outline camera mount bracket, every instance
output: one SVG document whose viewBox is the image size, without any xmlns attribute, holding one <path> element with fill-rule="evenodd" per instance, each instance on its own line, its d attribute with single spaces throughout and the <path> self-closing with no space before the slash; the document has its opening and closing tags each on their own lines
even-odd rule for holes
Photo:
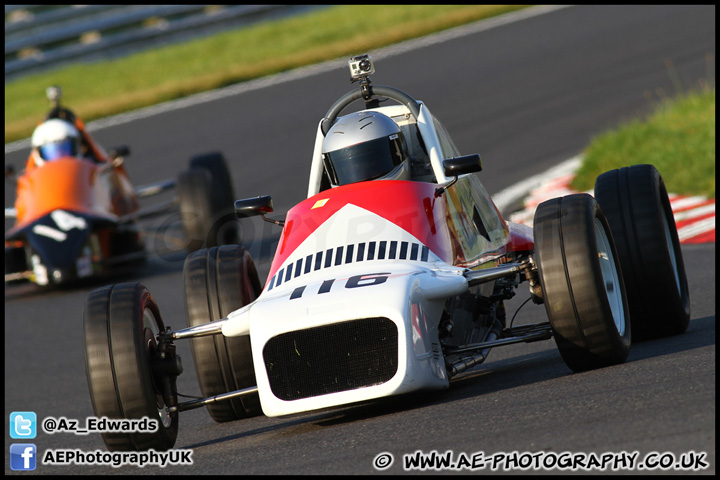
<svg viewBox="0 0 720 480">
<path fill-rule="evenodd" d="M 366 105 L 370 103 L 372 98 L 372 92 L 370 86 L 371 81 L 370 76 L 375 70 L 372 60 L 368 54 L 352 57 L 348 62 L 351 74 L 351 83 L 359 81 L 362 96 L 366 103 Z"/>
</svg>

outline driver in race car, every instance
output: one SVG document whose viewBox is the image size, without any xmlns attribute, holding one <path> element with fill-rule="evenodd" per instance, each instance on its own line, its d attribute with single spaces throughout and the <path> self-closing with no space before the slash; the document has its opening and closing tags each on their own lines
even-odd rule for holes
<svg viewBox="0 0 720 480">
<path fill-rule="evenodd" d="M 31 156 L 35 165 L 39 167 L 45 163 L 67 156 L 78 156 L 80 149 L 80 135 L 76 127 L 68 122 L 57 118 L 46 121 L 42 123 L 34 130 L 31 141 L 32 147 L 32 152 Z"/>
<path fill-rule="evenodd" d="M 332 187 L 376 179 L 410 180 L 410 163 L 404 136 L 399 126 L 389 117 L 376 111 L 360 111 L 341 117 L 329 130 L 323 142 L 322 151 L 324 165 Z"/>
<path fill-rule="evenodd" d="M 32 150 L 26 168 L 30 169 L 42 166 L 46 162 L 52 161 L 65 156 L 71 156 L 88 160 L 97 163 L 103 163 L 107 161 L 107 154 L 90 137 L 85 130 L 83 121 L 66 108 L 58 107 L 51 111 L 43 122 L 37 126 L 33 133 L 31 140 Z"/>
</svg>

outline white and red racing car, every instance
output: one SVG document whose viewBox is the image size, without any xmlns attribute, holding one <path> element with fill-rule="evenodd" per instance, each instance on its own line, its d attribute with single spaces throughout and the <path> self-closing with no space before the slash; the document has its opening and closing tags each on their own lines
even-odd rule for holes
<svg viewBox="0 0 720 480">
<path fill-rule="evenodd" d="M 266 218 L 273 205 L 269 196 L 235 201 L 237 217 L 259 216 L 284 226 L 267 280 L 262 286 L 250 255 L 242 246 L 222 246 L 196 251 L 187 257 L 183 274 L 189 327 L 174 331 L 166 327 L 150 292 L 142 284 L 122 284 L 103 287 L 91 293 L 84 310 L 86 369 L 96 417 L 158 419 L 159 429 L 154 433 L 103 433 L 109 450 L 170 449 L 176 442 L 179 412 L 205 405 L 214 420 L 224 422 L 260 414 L 278 416 L 360 402 L 413 391 L 448 388 L 453 377 L 483 361 L 492 347 L 554 338 L 563 359 L 574 372 L 624 363 L 633 339 L 685 332 L 689 319 L 689 293 L 676 229 L 662 178 L 652 165 L 638 165 L 608 172 L 596 179 L 595 196 L 576 194 L 547 201 L 538 207 L 532 229 L 505 221 L 475 174 L 482 169 L 478 155 L 460 155 L 447 132 L 425 104 L 394 88 L 371 85 L 372 61 L 366 55 L 350 59 L 351 73 L 360 86 L 336 101 L 319 124 L 311 166 L 308 198 L 289 210 L 283 222 Z M 504 304 L 524 282 L 534 303 L 545 305 L 548 323 L 508 327 Z M 175 380 L 182 370 L 174 342 L 189 338 L 203 399 L 179 402 Z M 364 109 L 341 116 L 341 112 L 354 101 L 365 101 Z M 398 104 L 379 106 L 379 98 L 394 100 Z"/>
</svg>

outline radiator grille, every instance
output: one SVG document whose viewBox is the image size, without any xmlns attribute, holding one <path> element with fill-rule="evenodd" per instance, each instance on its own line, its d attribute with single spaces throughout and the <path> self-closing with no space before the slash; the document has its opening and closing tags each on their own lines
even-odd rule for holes
<svg viewBox="0 0 720 480">
<path fill-rule="evenodd" d="M 398 367 L 398 331 L 396 326 L 389 318 L 376 317 L 349 321 L 281 334 L 269 340 L 263 350 L 263 357 L 272 392 L 277 398 L 288 401 L 361 388 L 386 382 L 394 376 Z"/>
</svg>

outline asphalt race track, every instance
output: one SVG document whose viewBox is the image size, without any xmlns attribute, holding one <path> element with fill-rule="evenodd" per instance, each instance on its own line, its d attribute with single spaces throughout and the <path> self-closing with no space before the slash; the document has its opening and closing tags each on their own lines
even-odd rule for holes
<svg viewBox="0 0 720 480">
<path fill-rule="evenodd" d="M 516 474 L 536 462 L 553 462 L 561 453 L 610 455 L 626 462 L 607 466 L 628 467 L 631 461 L 702 461 L 708 468 L 686 472 L 715 474 L 715 244 L 683 246 L 692 302 L 692 320 L 684 335 L 633 345 L 627 364 L 574 375 L 564 364 L 552 340 L 494 349 L 486 363 L 455 380 L 448 391 L 411 395 L 361 405 L 282 418 L 262 417 L 216 425 L 203 408 L 182 413 L 176 449 L 191 449 L 193 464 L 173 466 L 37 465 L 37 474 L 370 474 L 394 459 L 384 473 L 404 473 L 404 455 L 452 452 L 452 460 L 486 458 L 505 452 L 498 467 Z M 394 86 L 423 101 L 442 120 L 463 153 L 481 153 L 484 169 L 479 176 L 492 194 L 580 153 L 594 135 L 650 110 L 658 98 L 709 80 L 714 84 L 715 6 L 577 6 L 559 9 L 421 47 L 372 52 L 377 64 L 372 84 Z M 278 218 L 305 196 L 316 125 L 336 98 L 351 89 L 345 60 L 338 60 L 323 71 L 253 89 L 94 131 L 95 138 L 107 148 L 127 143 L 133 151 L 126 164 L 133 183 L 140 185 L 178 174 L 193 154 L 221 150 L 230 163 L 236 198 L 272 194 Z M 82 310 L 89 293 L 105 281 L 72 289 L 42 292 L 30 285 L 13 285 L 5 288 L 5 420 L 14 411 L 35 411 L 39 422 L 47 417 L 77 419 L 82 424 L 93 414 L 85 375 L 82 348 Z M 139 272 L 118 277 L 115 282 L 138 281 L 147 285 L 159 304 L 166 325 L 182 329 L 186 321 L 182 296 L 182 255 L 166 251 L 171 232 L 147 240 L 153 257 Z M 253 218 L 242 223 L 243 236 L 265 280 L 280 229 Z M 41 456 L 49 450 L 105 451 L 100 434 L 41 433 L 33 440 Z M 177 343 L 186 369 L 177 381 L 180 392 L 199 395 L 188 342 Z M 514 325 L 545 321 L 545 308 L 529 303 L 518 312 Z M 529 297 L 524 283 L 508 306 L 510 315 Z M 20 167 L 28 152 L 23 150 L 6 155 L 5 161 Z M 8 453 L 14 440 L 5 432 L 5 474 L 11 473 Z M 13 205 L 13 189 L 7 186 L 4 205 Z M 475 473 L 493 473 L 489 465 Z M 445 468 L 431 473 L 455 472 Z M 666 473 L 659 469 L 638 472 Z"/>
</svg>

